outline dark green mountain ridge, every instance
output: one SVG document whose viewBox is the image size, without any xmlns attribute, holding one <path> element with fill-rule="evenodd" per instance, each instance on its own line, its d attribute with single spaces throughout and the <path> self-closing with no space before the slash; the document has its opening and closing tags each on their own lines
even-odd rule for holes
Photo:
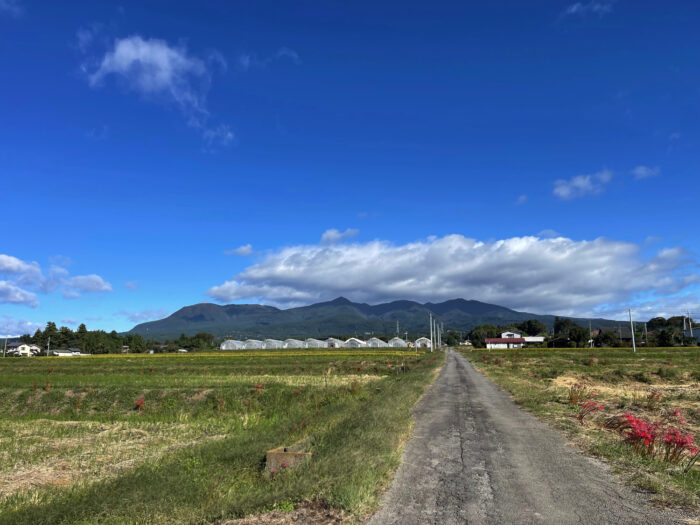
<svg viewBox="0 0 700 525">
<path fill-rule="evenodd" d="M 287 309 L 255 304 L 242 304 L 219 305 L 211 303 L 202 303 L 184 307 L 164 319 L 139 324 L 127 332 L 158 340 L 177 337 L 181 334 L 192 335 L 202 332 L 208 332 L 219 338 L 297 338 L 354 335 L 363 336 L 370 331 L 376 335 L 394 335 L 398 320 L 401 333 L 408 332 L 411 337 L 427 334 L 429 312 L 437 316 L 447 330 L 468 331 L 480 324 L 506 325 L 536 318 L 552 329 L 555 315 L 543 315 L 517 311 L 504 307 L 474 300 L 454 299 L 439 303 L 421 303 L 405 300 L 401 300 L 374 305 L 353 302 L 340 297 L 331 301 Z M 594 329 L 617 327 L 621 322 L 603 319 L 569 318 L 588 329 L 589 321 Z"/>
</svg>

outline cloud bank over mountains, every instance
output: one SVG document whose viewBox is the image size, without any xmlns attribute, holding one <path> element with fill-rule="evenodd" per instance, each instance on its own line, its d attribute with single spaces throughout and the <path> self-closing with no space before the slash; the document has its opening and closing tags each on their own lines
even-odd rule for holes
<svg viewBox="0 0 700 525">
<path fill-rule="evenodd" d="M 295 306 L 345 296 L 352 300 L 373 303 L 402 299 L 421 301 L 440 301 L 459 297 L 493 303 L 527 311 L 568 315 L 587 315 L 606 312 L 619 312 L 623 305 L 643 295 L 646 301 L 680 292 L 697 283 L 696 264 L 683 248 L 661 249 L 649 258 L 643 255 L 641 246 L 633 243 L 600 238 L 588 241 L 577 241 L 560 236 L 548 238 L 528 236 L 489 241 L 482 241 L 455 234 L 402 244 L 395 244 L 379 240 L 364 243 L 303 245 L 286 247 L 267 255 L 262 261 L 246 268 L 230 280 L 209 289 L 206 295 L 223 303 L 242 300 L 286 306 Z"/>
</svg>

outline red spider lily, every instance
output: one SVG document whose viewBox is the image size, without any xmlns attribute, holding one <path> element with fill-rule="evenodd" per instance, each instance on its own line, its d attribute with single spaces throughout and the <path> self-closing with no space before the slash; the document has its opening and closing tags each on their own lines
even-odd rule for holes
<svg viewBox="0 0 700 525">
<path fill-rule="evenodd" d="M 680 424 L 685 424 L 685 420 L 681 415 L 679 410 L 677 409 L 676 408 L 673 412 L 674 416 L 678 419 Z"/>
<path fill-rule="evenodd" d="M 290 466 L 289 462 L 285 462 L 283 463 L 282 463 L 281 467 L 285 469 L 289 467 Z"/>
<path fill-rule="evenodd" d="M 631 444 L 639 452 L 653 454 L 654 450 L 654 446 L 658 436 L 658 426 L 653 424 L 648 423 L 628 413 L 621 416 L 627 421 L 628 425 L 625 435 L 625 441 Z"/>
<path fill-rule="evenodd" d="M 263 384 L 254 384 L 255 388 L 260 389 L 265 388 Z"/>
<path fill-rule="evenodd" d="M 665 448 L 664 460 L 672 462 L 679 462 L 685 450 L 689 452 L 692 457 L 697 451 L 697 447 L 693 447 L 693 436 L 690 434 L 684 434 L 678 429 L 672 427 L 665 430 L 663 437 Z"/>
<path fill-rule="evenodd" d="M 259 387 L 256 391 L 257 394 L 261 394 L 263 390 L 260 388 Z"/>
<path fill-rule="evenodd" d="M 599 403 L 591 399 L 588 399 L 583 402 L 579 404 L 579 410 L 577 416 L 580 423 L 583 424 L 583 421 L 586 416 L 597 411 L 603 411 L 604 407 Z"/>
<path fill-rule="evenodd" d="M 134 404 L 134 410 L 141 411 L 143 410 L 143 406 L 146 398 L 142 397 L 141 398 L 135 401 Z"/>
</svg>

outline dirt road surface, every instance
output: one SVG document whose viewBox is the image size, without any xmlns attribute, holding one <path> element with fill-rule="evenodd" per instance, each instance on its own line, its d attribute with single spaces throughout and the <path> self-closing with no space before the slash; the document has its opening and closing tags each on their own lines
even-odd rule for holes
<svg viewBox="0 0 700 525">
<path fill-rule="evenodd" d="M 635 524 L 675 524 L 687 522 L 680 513 L 652 508 L 647 504 L 645 496 L 622 484 L 612 476 L 602 462 L 586 457 L 568 443 L 562 435 L 515 405 L 508 394 L 482 375 L 460 354 L 448 349 L 444 369 L 413 411 L 416 421 L 414 436 L 407 445 L 402 463 L 380 510 L 368 521 L 368 525 L 457 524 Z"/>
</svg>

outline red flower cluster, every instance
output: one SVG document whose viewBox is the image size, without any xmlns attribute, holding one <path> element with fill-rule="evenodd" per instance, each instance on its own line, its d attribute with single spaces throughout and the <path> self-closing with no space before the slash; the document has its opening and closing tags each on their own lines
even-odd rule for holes
<svg viewBox="0 0 700 525">
<path fill-rule="evenodd" d="M 675 409 L 673 413 L 674 413 L 674 416 L 678 419 L 680 424 L 685 424 L 685 420 L 681 415 L 679 410 L 677 409 Z"/>
<path fill-rule="evenodd" d="M 580 423 L 583 424 L 583 421 L 586 416 L 597 411 L 603 411 L 604 409 L 603 405 L 591 399 L 588 399 L 579 404 L 579 411 L 577 417 Z"/>
<path fill-rule="evenodd" d="M 143 397 L 134 402 L 134 410 L 142 411 L 143 409 L 143 405 L 145 401 L 145 398 Z"/>
<path fill-rule="evenodd" d="M 665 453 L 664 458 L 666 461 L 675 462 L 679 461 L 684 451 L 687 450 L 691 456 L 698 452 L 698 448 L 693 445 L 693 436 L 690 434 L 684 434 L 678 429 L 672 427 L 665 430 L 663 437 L 665 445 Z"/>
<path fill-rule="evenodd" d="M 649 453 L 653 453 L 655 443 L 658 436 L 658 426 L 653 424 L 648 423 L 640 419 L 629 413 L 621 415 L 628 423 L 628 427 L 625 434 L 625 441 L 633 445 L 633 447 L 639 451 L 645 451 Z"/>
</svg>

